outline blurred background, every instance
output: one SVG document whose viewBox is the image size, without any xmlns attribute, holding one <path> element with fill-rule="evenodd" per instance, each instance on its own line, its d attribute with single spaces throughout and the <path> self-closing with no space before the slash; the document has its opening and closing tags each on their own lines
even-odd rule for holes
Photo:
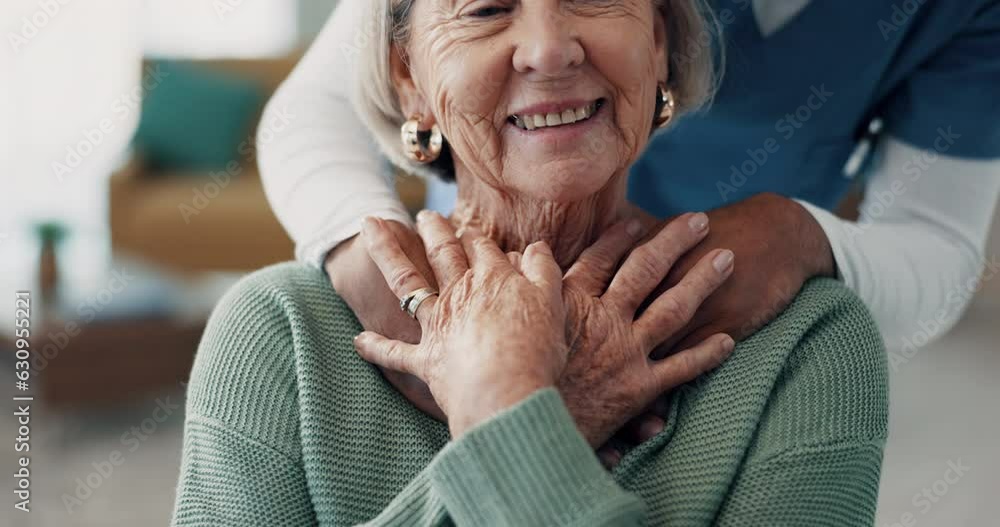
<svg viewBox="0 0 1000 527">
<path fill-rule="evenodd" d="M 204 323 L 217 298 L 242 274 L 292 257 L 292 245 L 267 205 L 257 173 L 255 131 L 262 107 L 322 26 L 337 0 L 29 0 L 6 0 L 0 10 L 0 29 L 7 42 L 0 47 L 0 282 L 4 296 L 0 326 L 0 374 L 6 417 L 0 418 L 0 464 L 5 475 L 17 471 L 15 406 L 9 395 L 31 395 L 31 514 L 14 511 L 12 494 L 5 490 L 0 525 L 53 526 L 168 525 L 180 457 L 185 382 Z M 996 525 L 1000 512 L 1000 344 L 1000 279 L 985 275 L 980 287 L 964 292 L 976 297 L 958 328 L 937 342 L 898 349 L 892 372 L 891 441 L 886 453 L 878 525 Z M 14 291 L 31 291 L 34 371 L 28 391 L 14 393 Z M 425 192 L 419 181 L 402 177 L 397 185 L 406 205 L 415 211 L 424 205 Z M 994 227 L 988 258 L 1000 254 L 1000 228 Z"/>
</svg>

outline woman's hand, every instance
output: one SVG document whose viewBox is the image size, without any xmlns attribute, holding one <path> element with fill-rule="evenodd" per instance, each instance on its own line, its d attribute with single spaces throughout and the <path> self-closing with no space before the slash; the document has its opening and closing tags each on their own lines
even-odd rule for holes
<svg viewBox="0 0 1000 527">
<path fill-rule="evenodd" d="M 450 224 L 438 214 L 425 212 L 418 216 L 418 230 L 425 243 L 428 258 L 441 292 L 425 301 L 416 312 L 422 333 L 420 344 L 414 345 L 388 339 L 372 332 L 364 332 L 355 340 L 358 353 L 368 361 L 389 369 L 412 374 L 423 380 L 446 415 L 453 437 L 458 437 L 471 427 L 525 398 L 536 390 L 554 385 L 566 364 L 568 349 L 565 339 L 565 314 L 562 297 L 561 272 L 546 243 L 534 243 L 526 249 L 517 269 L 491 240 L 484 238 L 458 240 Z M 367 219 L 363 231 L 372 257 L 394 293 L 399 298 L 429 285 L 381 220 Z"/>
<path fill-rule="evenodd" d="M 732 249 L 740 260 L 741 268 L 702 308 L 683 331 L 666 344 L 670 347 L 685 346 L 715 332 L 724 331 L 742 340 L 772 320 L 786 308 L 807 280 L 815 276 L 835 276 L 836 272 L 832 251 L 825 233 L 808 211 L 793 200 L 772 193 L 763 193 L 725 207 L 709 212 L 714 230 L 700 246 L 681 258 L 661 287 L 672 287 L 702 255 L 716 247 L 724 246 Z"/>
<path fill-rule="evenodd" d="M 583 253 L 564 278 L 564 296 L 568 310 L 571 349 L 573 354 L 557 385 L 582 434 L 596 449 L 631 419 L 638 415 L 659 396 L 719 365 L 734 349 L 734 340 L 725 334 L 714 334 L 688 348 L 659 361 L 649 358 L 652 351 L 687 325 L 705 299 L 729 277 L 734 267 L 732 251 L 718 249 L 705 254 L 673 287 L 647 301 L 650 295 L 678 260 L 708 234 L 708 218 L 703 214 L 686 214 L 669 223 L 651 239 L 633 250 L 619 269 L 618 264 L 636 241 L 638 223 L 617 225 Z"/>
</svg>

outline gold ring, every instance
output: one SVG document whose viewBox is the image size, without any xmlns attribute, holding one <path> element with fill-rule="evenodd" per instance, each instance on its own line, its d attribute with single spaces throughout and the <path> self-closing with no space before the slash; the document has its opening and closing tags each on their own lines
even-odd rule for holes
<svg viewBox="0 0 1000 527">
<path fill-rule="evenodd" d="M 428 287 L 424 287 L 416 290 L 404 296 L 400 301 L 400 309 L 416 320 L 416 311 L 422 303 L 428 298 L 439 293 Z"/>
</svg>

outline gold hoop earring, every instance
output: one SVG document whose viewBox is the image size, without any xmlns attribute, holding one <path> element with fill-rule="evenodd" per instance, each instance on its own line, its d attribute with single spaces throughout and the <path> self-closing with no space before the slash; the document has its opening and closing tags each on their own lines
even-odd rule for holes
<svg viewBox="0 0 1000 527">
<path fill-rule="evenodd" d="M 663 128 L 671 122 L 674 116 L 675 110 L 675 102 L 672 90 L 666 87 L 664 83 L 659 83 L 657 87 L 656 116 L 654 120 L 654 126 L 657 128 Z"/>
<path fill-rule="evenodd" d="M 430 131 L 419 131 L 419 124 L 422 120 L 422 116 L 416 115 L 402 125 L 401 130 L 401 138 L 405 155 L 410 159 L 418 163 L 426 164 L 435 161 L 441 154 L 443 143 L 443 139 L 440 129 L 437 124 L 433 125 Z"/>
</svg>

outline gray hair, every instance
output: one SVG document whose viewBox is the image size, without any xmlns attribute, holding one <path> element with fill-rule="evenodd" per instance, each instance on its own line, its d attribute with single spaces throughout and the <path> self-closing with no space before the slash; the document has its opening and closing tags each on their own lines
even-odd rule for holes
<svg viewBox="0 0 1000 527">
<path fill-rule="evenodd" d="M 413 162 L 404 154 L 400 137 L 400 127 L 409 117 L 403 115 L 391 76 L 390 60 L 394 45 L 406 46 L 410 35 L 410 14 L 415 0 L 364 0 L 366 7 L 358 41 L 366 44 L 353 51 L 359 52 L 353 97 L 353 103 L 358 114 L 369 129 L 381 150 L 393 164 L 406 172 L 426 177 L 438 176 L 451 181 L 454 177 L 450 152 L 446 146 L 439 161 L 429 165 Z M 661 12 L 667 25 L 670 75 L 669 86 L 673 91 L 676 107 L 676 117 L 710 103 L 720 79 L 715 63 L 716 50 L 713 46 L 721 32 L 721 26 L 704 0 L 651 0 Z"/>
</svg>

